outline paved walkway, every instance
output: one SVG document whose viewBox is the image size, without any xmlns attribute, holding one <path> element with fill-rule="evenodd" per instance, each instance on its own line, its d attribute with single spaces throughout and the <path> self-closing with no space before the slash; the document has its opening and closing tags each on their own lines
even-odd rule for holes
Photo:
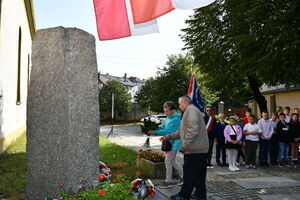
<svg viewBox="0 0 300 200">
<path fill-rule="evenodd" d="M 277 166 L 273 166 L 267 169 L 258 168 L 249 170 L 242 166 L 240 167 L 241 171 L 239 172 L 230 172 L 227 168 L 215 166 L 215 169 L 209 169 L 207 175 L 207 191 L 209 200 L 236 200 L 241 199 L 254 200 L 258 199 L 267 200 L 300 200 L 300 164 L 295 168 L 278 168 Z M 131 125 L 128 126 L 124 125 L 122 126 L 115 126 L 115 131 L 109 138 L 110 141 L 125 147 L 138 151 L 144 143 L 147 137 L 140 132 L 140 127 Z M 169 195 L 177 193 L 180 189 L 180 186 L 174 186 L 169 189 L 160 189 L 156 186 L 157 192 L 157 196 L 152 199 L 159 200 L 169 199 Z M 160 148 L 159 136 L 151 136 L 150 143 L 152 148 L 159 150 Z M 100 135 L 105 137 L 110 131 L 110 126 L 101 126 L 100 131 Z M 182 163 L 183 155 L 179 153 L 176 160 Z M 160 180 L 154 180 L 154 184 L 158 184 Z"/>
</svg>

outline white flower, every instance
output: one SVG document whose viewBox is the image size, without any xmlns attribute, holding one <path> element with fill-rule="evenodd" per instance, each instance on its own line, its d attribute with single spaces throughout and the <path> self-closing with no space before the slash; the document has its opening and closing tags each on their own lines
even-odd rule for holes
<svg viewBox="0 0 300 200">
<path fill-rule="evenodd" d="M 155 121 L 156 124 L 159 124 L 160 122 L 159 118 L 158 120 L 157 118 Z"/>
<path fill-rule="evenodd" d="M 156 119 L 154 118 L 149 119 L 153 122 L 156 122 Z"/>
</svg>

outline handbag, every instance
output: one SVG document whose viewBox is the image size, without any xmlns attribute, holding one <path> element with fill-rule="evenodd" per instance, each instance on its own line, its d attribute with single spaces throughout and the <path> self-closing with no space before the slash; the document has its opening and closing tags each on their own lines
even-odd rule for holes
<svg viewBox="0 0 300 200">
<path fill-rule="evenodd" d="M 237 134 L 235 130 L 232 125 L 230 125 L 236 136 L 237 138 Z M 240 141 L 242 140 L 238 141 L 237 145 L 238 143 L 238 145 L 242 145 L 242 141 Z"/>
<path fill-rule="evenodd" d="M 163 142 L 162 141 L 162 145 L 161 150 L 164 151 L 171 151 L 172 150 L 172 146 L 173 142 L 171 142 L 168 140 L 167 140 Z"/>
</svg>

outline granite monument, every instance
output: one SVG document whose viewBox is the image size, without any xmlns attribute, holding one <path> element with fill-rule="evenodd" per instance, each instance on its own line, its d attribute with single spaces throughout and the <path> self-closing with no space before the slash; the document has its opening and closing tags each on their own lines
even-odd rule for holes
<svg viewBox="0 0 300 200">
<path fill-rule="evenodd" d="M 80 183 L 83 179 L 89 183 L 93 180 L 97 179 L 98 170 L 99 148 L 99 109 L 97 79 L 97 65 L 95 47 L 95 37 L 84 31 L 74 28 L 56 27 L 37 31 L 32 46 L 32 69 L 30 79 L 30 85 L 28 93 L 27 108 L 27 165 L 28 167 L 26 185 L 26 199 L 29 200 L 45 199 L 45 197 L 56 198 L 60 192 L 75 194 L 80 190 Z"/>
</svg>

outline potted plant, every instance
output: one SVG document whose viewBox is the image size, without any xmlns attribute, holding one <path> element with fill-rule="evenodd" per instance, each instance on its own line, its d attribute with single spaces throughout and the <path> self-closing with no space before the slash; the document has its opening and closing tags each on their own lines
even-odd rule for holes
<svg viewBox="0 0 300 200">
<path fill-rule="evenodd" d="M 152 178 L 165 178 L 165 165 L 164 160 L 165 158 L 163 153 L 151 150 L 153 149 L 147 149 L 145 150 L 140 150 L 137 155 L 137 167 L 142 173 L 147 175 Z"/>
</svg>

